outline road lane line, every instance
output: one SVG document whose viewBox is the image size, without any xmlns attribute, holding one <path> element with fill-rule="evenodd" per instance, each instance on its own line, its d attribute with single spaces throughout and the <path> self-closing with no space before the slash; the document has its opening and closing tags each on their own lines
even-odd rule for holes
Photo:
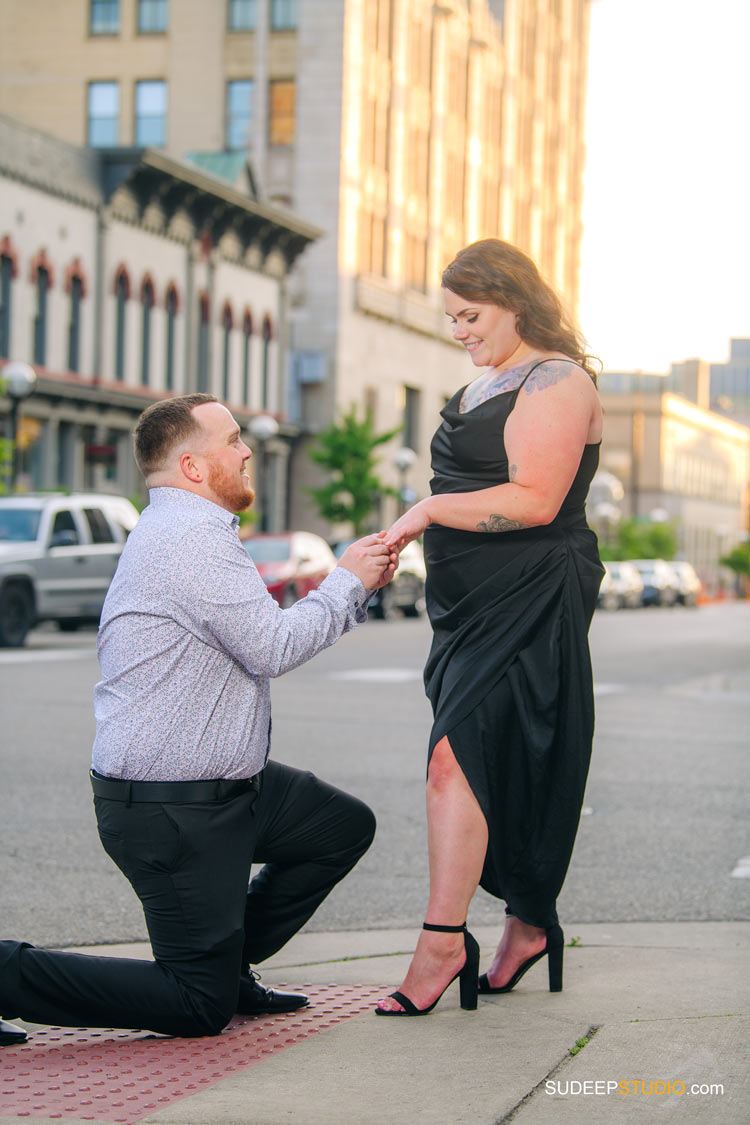
<svg viewBox="0 0 750 1125">
<path fill-rule="evenodd" d="M 0 651 L 0 664 L 15 664 L 58 661 L 73 659 L 83 659 L 90 656 L 96 657 L 96 648 L 89 648 L 50 650 L 29 650 L 5 652 Z"/>
</svg>

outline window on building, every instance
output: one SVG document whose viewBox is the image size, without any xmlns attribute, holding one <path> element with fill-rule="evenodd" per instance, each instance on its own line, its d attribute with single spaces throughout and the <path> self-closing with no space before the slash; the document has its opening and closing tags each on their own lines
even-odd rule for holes
<svg viewBox="0 0 750 1125">
<path fill-rule="evenodd" d="M 171 284 L 166 295 L 166 343 L 165 366 L 165 385 L 167 390 L 174 390 L 175 334 L 176 319 L 178 308 L 178 299 L 175 287 Z"/>
<path fill-rule="evenodd" d="M 386 217 L 363 209 L 360 221 L 360 259 L 362 272 L 371 273 L 377 276 L 386 276 Z"/>
<path fill-rule="evenodd" d="M 403 444 L 416 452 L 419 452 L 419 420 L 421 392 L 415 388 L 404 385 L 403 430 Z"/>
<path fill-rule="evenodd" d="M 256 0 L 229 0 L 228 23 L 229 30 L 236 31 L 250 31 L 256 29 Z"/>
<path fill-rule="evenodd" d="M 36 280 L 36 307 L 33 325 L 33 362 L 43 366 L 46 362 L 47 323 L 48 315 L 48 294 L 50 286 L 50 273 L 45 267 L 41 266 L 37 269 Z"/>
<path fill-rule="evenodd" d="M 243 151 L 248 149 L 250 144 L 250 133 L 252 122 L 253 80 L 234 80 L 227 83 L 226 90 L 226 121 L 225 146 L 228 151 Z"/>
<path fill-rule="evenodd" d="M 1 255 L 0 260 L 0 357 L 10 358 L 11 334 L 11 309 L 12 285 L 14 274 L 14 260 L 8 255 Z"/>
<path fill-rule="evenodd" d="M 285 30 L 296 29 L 298 24 L 297 11 L 297 0 L 271 0 L 271 30 Z"/>
<path fill-rule="evenodd" d="M 67 365 L 69 371 L 77 373 L 80 369 L 81 305 L 84 290 L 81 276 L 75 275 L 71 278 L 69 296 L 70 300 L 69 311 Z"/>
<path fill-rule="evenodd" d="M 405 278 L 407 286 L 426 293 L 427 285 L 427 242 L 426 237 L 418 235 L 407 233 L 404 240 L 405 246 Z"/>
<path fill-rule="evenodd" d="M 198 343 L 198 357 L 197 388 L 198 392 L 207 393 L 209 389 L 210 326 L 210 311 L 208 295 L 202 292 L 199 296 Z"/>
<path fill-rule="evenodd" d="M 90 34 L 94 35 L 105 34 L 117 34 L 120 30 L 120 0 L 90 0 Z"/>
<path fill-rule="evenodd" d="M 262 356 L 262 409 L 268 409 L 270 405 L 270 347 L 272 336 L 272 328 L 270 320 L 266 317 L 263 323 L 263 330 L 262 335 L 263 339 Z"/>
<path fill-rule="evenodd" d="M 162 33 L 166 32 L 168 25 L 168 0 L 138 0 L 137 24 L 139 33 L 145 34 Z"/>
<path fill-rule="evenodd" d="M 166 137 L 167 88 L 165 82 L 160 80 L 150 80 L 136 82 L 135 99 L 135 145 L 160 147 L 164 145 Z"/>
<path fill-rule="evenodd" d="M 269 117 L 269 144 L 274 145 L 290 145 L 294 144 L 295 124 L 295 103 L 296 89 L 294 80 L 275 80 L 270 82 Z"/>
<path fill-rule="evenodd" d="M 118 82 L 90 82 L 88 87 L 87 124 L 87 144 L 92 147 L 115 146 L 118 142 L 119 120 L 119 91 Z"/>
<path fill-rule="evenodd" d="M 124 270 L 120 270 L 117 276 L 115 284 L 115 357 L 114 372 L 115 380 L 120 382 L 124 381 L 125 371 L 126 313 L 126 306 L 130 293 L 130 288 L 127 275 Z"/>
<path fill-rule="evenodd" d="M 252 319 L 250 313 L 246 311 L 243 321 L 242 367 L 242 405 L 249 405 L 250 389 L 250 367 L 251 353 Z"/>
<path fill-rule="evenodd" d="M 154 288 L 151 280 L 147 278 L 143 283 L 141 290 L 141 384 L 148 387 L 150 380 L 151 329 L 152 312 L 154 301 Z"/>
<path fill-rule="evenodd" d="M 231 308 L 227 303 L 224 308 L 222 318 L 223 340 L 222 363 L 222 397 L 224 402 L 229 402 L 230 396 L 231 336 L 233 324 L 233 320 Z"/>
</svg>

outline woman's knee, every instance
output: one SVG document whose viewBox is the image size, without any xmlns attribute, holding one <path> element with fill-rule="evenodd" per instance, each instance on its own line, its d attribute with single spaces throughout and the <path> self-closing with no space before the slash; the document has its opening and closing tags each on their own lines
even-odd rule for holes
<svg viewBox="0 0 750 1125">
<path fill-rule="evenodd" d="M 443 737 L 434 747 L 429 763 L 427 780 L 428 788 L 437 791 L 447 788 L 463 778 L 462 772 L 455 758 L 447 738 Z"/>
</svg>

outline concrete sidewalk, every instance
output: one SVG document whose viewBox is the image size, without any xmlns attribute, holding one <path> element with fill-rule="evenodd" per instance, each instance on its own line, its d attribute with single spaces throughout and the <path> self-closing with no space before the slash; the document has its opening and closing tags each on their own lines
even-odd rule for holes
<svg viewBox="0 0 750 1125">
<path fill-rule="evenodd" d="M 750 923 L 635 923 L 568 925 L 563 993 L 548 993 L 546 961 L 534 967 L 510 995 L 481 998 L 477 1013 L 461 1012 L 454 984 L 432 1014 L 422 1019 L 381 1019 L 368 1010 L 272 1053 L 254 1065 L 237 1064 L 234 1073 L 137 1120 L 185 1125 L 379 1125 L 383 1122 L 490 1125 L 502 1122 L 619 1122 L 659 1115 L 692 1122 L 745 1123 L 750 1117 L 750 955 Z M 263 965 L 263 983 L 298 985 L 383 986 L 384 993 L 394 990 L 403 976 L 418 933 L 412 930 L 299 934 L 277 957 Z M 110 946 L 86 951 L 149 957 L 147 946 Z M 495 930 L 476 928 L 486 967 L 497 936 Z M 74 1122 L 95 1119 L 68 1102 L 68 1109 L 53 1119 Z M 51 1123 L 51 1119 L 0 1115 L 0 1122 Z M 149 1040 L 150 1058 L 158 1057 L 160 1042 Z M 0 1062 L 10 1059 L 17 1048 L 3 1048 Z"/>
</svg>

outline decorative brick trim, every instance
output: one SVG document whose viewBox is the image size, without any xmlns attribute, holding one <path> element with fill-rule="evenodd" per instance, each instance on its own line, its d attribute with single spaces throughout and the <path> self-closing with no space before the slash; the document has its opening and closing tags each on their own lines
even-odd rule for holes
<svg viewBox="0 0 750 1125">
<path fill-rule="evenodd" d="M 175 315 L 179 313 L 180 309 L 180 300 L 178 288 L 174 282 L 169 282 L 165 290 L 164 303 L 165 310 L 169 306 L 170 296 L 174 295 L 174 309 Z"/>
<path fill-rule="evenodd" d="M 49 285 L 51 289 L 54 285 L 54 271 L 52 265 L 47 256 L 46 248 L 42 248 L 30 261 L 29 268 L 29 273 L 30 281 L 35 284 L 37 281 L 39 269 L 45 269 L 49 277 Z"/>
<path fill-rule="evenodd" d="M 79 257 L 75 257 L 65 270 L 64 283 L 64 291 L 68 295 L 71 291 L 73 279 L 78 279 L 81 283 L 81 295 L 85 298 L 88 294 L 88 279 Z"/>
<path fill-rule="evenodd" d="M 18 275 L 18 253 L 13 247 L 10 235 L 5 235 L 0 242 L 0 257 L 5 257 L 11 260 L 12 264 L 12 278 L 16 279 Z"/>
<path fill-rule="evenodd" d="M 121 277 L 125 282 L 125 296 L 126 300 L 129 300 L 131 296 L 131 285 L 129 272 L 124 264 L 120 264 L 115 272 L 114 278 L 113 293 L 117 296 L 118 288 L 118 283 Z"/>
</svg>

